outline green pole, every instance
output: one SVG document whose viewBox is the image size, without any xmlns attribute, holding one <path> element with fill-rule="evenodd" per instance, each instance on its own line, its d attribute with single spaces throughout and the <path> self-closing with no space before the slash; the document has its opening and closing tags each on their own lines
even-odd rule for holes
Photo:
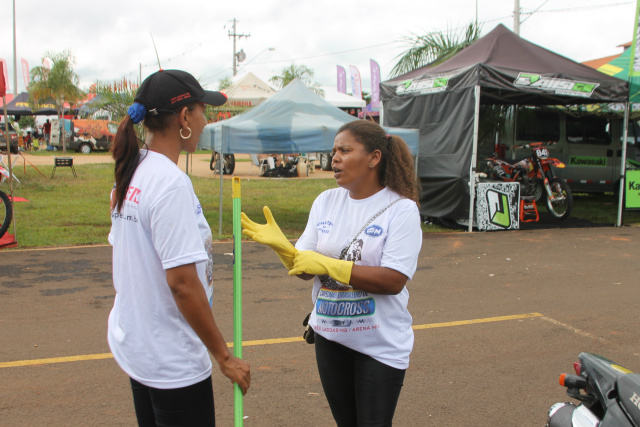
<svg viewBox="0 0 640 427">
<path fill-rule="evenodd" d="M 242 281 L 241 272 L 241 215 L 241 186 L 239 177 L 234 177 L 232 183 L 233 211 L 234 260 L 233 273 L 233 309 L 234 321 L 233 325 L 234 333 L 234 356 L 242 359 L 242 304 L 241 285 Z M 236 382 L 234 385 L 234 403 L 235 427 L 243 427 L 243 396 L 242 391 Z"/>
</svg>

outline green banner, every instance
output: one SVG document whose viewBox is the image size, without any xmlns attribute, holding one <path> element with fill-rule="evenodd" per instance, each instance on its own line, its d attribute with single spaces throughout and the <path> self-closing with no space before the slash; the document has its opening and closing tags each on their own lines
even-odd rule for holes
<svg viewBox="0 0 640 427">
<path fill-rule="evenodd" d="M 640 17 L 640 0 L 637 3 L 636 14 L 634 24 L 634 30 L 632 42 L 629 66 L 629 85 L 630 89 L 629 98 L 629 102 L 633 103 L 636 102 L 640 102 L 640 37 L 638 21 Z"/>
<path fill-rule="evenodd" d="M 627 170 L 625 175 L 625 209 L 640 209 L 640 170 L 635 170 L 633 171 Z"/>
</svg>

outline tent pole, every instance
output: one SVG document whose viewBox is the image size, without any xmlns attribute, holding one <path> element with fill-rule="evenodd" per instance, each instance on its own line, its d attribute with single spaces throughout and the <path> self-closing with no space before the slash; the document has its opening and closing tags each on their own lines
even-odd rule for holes
<svg viewBox="0 0 640 427">
<path fill-rule="evenodd" d="M 630 102 L 625 103 L 624 120 L 622 147 L 621 169 L 620 174 L 619 202 L 617 221 L 616 226 L 619 227 L 622 225 L 622 214 L 624 202 L 625 179 L 626 171 L 627 137 L 628 139 L 628 124 L 629 118 Z"/>
<path fill-rule="evenodd" d="M 469 172 L 470 201 L 469 212 L 469 222 L 468 231 L 472 233 L 473 225 L 475 192 L 475 186 L 476 176 L 475 178 L 477 155 L 477 151 L 479 132 L 479 122 L 480 94 L 481 89 L 479 85 L 476 85 L 474 90 L 475 100 L 474 114 L 473 135 L 473 143 L 472 154 Z"/>
<path fill-rule="evenodd" d="M 222 209 L 223 201 L 223 165 L 222 160 L 223 156 L 222 151 L 222 146 L 219 155 L 219 160 L 218 164 L 219 168 L 218 171 L 220 178 L 220 188 L 219 192 L 220 196 L 219 205 L 219 235 L 223 234 L 222 233 L 222 215 L 223 207 Z"/>
</svg>

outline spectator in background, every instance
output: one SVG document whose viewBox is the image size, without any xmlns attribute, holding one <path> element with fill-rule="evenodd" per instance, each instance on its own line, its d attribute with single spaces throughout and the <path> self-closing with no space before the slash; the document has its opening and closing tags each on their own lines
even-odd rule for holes
<svg viewBox="0 0 640 427">
<path fill-rule="evenodd" d="M 43 130 L 44 139 L 47 146 L 47 149 L 50 149 L 51 131 L 51 124 L 48 118 L 42 128 Z"/>
</svg>

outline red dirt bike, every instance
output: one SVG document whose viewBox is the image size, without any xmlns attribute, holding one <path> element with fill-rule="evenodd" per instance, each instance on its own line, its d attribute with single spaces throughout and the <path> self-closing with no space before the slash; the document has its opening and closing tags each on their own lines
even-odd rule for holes
<svg viewBox="0 0 640 427">
<path fill-rule="evenodd" d="M 564 164 L 557 159 L 549 157 L 549 151 L 542 141 L 515 147 L 519 148 L 532 148 L 532 155 L 514 164 L 499 159 L 496 152 L 493 157 L 487 159 L 488 175 L 490 179 L 508 182 L 519 182 L 521 188 L 520 199 L 540 201 L 545 196 L 548 209 L 555 219 L 564 220 L 570 215 L 573 205 L 573 199 L 571 191 L 567 183 L 556 176 L 553 167 L 564 168 Z"/>
</svg>

